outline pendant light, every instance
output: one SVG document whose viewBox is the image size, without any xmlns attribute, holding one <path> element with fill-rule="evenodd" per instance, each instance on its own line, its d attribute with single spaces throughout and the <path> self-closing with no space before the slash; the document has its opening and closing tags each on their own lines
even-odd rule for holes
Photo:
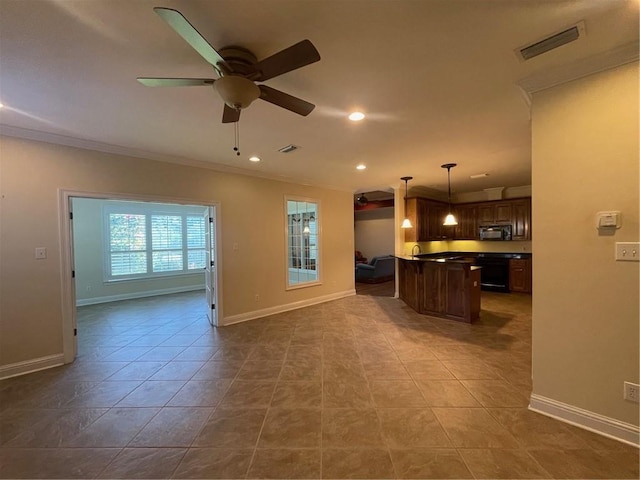
<svg viewBox="0 0 640 480">
<path fill-rule="evenodd" d="M 446 168 L 448 173 L 448 196 L 449 212 L 445 218 L 443 225 L 446 226 L 454 226 L 458 224 L 458 223 L 455 217 L 452 213 L 451 204 L 451 188 L 450 173 L 450 169 L 458 165 L 455 163 L 449 163 L 447 164 L 441 165 L 441 168 Z"/>
<path fill-rule="evenodd" d="M 405 188 L 404 207 L 405 217 L 400 227 L 404 229 L 409 228 L 413 228 L 413 226 L 407 215 L 407 208 L 408 186 L 408 181 L 414 178 L 410 176 L 401 177 L 401 178 L 405 183 Z"/>
</svg>

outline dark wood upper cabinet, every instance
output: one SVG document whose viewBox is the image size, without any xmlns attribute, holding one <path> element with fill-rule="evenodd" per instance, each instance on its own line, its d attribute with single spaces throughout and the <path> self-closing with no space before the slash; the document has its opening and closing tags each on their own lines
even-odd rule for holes
<svg viewBox="0 0 640 480">
<path fill-rule="evenodd" d="M 448 212 L 448 205 L 437 202 L 429 202 L 427 209 L 428 209 L 428 217 L 429 221 L 428 223 L 429 227 L 426 236 L 432 240 L 441 240 L 453 237 L 454 232 L 452 227 L 443 225 L 444 220 Z"/>
<path fill-rule="evenodd" d="M 445 203 L 424 198 L 417 197 L 407 198 L 407 216 L 412 222 L 413 228 L 405 229 L 405 242 L 418 242 L 440 240 L 453 237 L 453 230 L 449 227 L 442 226 L 444 219 L 447 213 L 448 207 Z"/>
<path fill-rule="evenodd" d="M 455 228 L 454 238 L 458 240 L 474 240 L 478 239 L 478 206 L 475 204 L 462 204 L 458 205 L 454 205 L 454 212 L 457 218 L 458 224 Z"/>
<path fill-rule="evenodd" d="M 447 239 L 466 240 L 479 240 L 478 227 L 489 225 L 512 225 L 512 240 L 531 240 L 531 198 L 524 198 L 453 205 L 452 209 L 458 220 L 458 226 L 444 226 L 443 222 L 448 210 L 448 203 L 417 197 L 407 199 L 407 214 L 412 223 L 413 228 L 405 230 L 405 242 L 413 242 L 434 241 Z"/>
<path fill-rule="evenodd" d="M 487 202 L 479 204 L 478 212 L 479 214 L 478 222 L 480 226 L 489 225 L 510 224 L 512 217 L 512 205 L 510 201 L 502 201 L 498 202 Z"/>
<path fill-rule="evenodd" d="M 523 198 L 512 201 L 512 240 L 531 240 L 531 198 Z"/>
<path fill-rule="evenodd" d="M 418 234 L 420 223 L 422 220 L 422 214 L 418 215 L 418 198 L 407 198 L 405 201 L 405 217 L 411 220 L 412 228 L 404 229 L 405 242 L 419 242 L 420 235 Z"/>
</svg>

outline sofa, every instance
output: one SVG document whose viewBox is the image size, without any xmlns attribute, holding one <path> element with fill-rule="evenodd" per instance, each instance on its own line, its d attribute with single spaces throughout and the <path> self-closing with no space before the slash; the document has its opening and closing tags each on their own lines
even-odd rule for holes
<svg viewBox="0 0 640 480">
<path fill-rule="evenodd" d="M 375 256 L 367 263 L 356 264 L 355 271 L 356 282 L 373 283 L 383 282 L 393 279 L 395 274 L 395 257 L 388 255 L 383 256 Z"/>
</svg>

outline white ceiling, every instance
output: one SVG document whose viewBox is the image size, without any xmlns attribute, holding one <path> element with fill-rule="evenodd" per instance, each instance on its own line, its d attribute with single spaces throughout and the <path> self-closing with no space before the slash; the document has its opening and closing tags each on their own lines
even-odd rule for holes
<svg viewBox="0 0 640 480">
<path fill-rule="evenodd" d="M 4 133 L 86 145 L 160 159 L 198 164 L 203 162 L 250 174 L 354 191 L 386 190 L 408 174 L 414 177 L 411 185 L 446 191 L 446 172 L 439 165 L 450 162 L 459 163 L 451 172 L 453 193 L 531 184 L 530 113 L 528 99 L 518 84 L 545 86 L 564 77 L 602 68 L 615 57 L 637 56 L 639 0 L 181 0 L 48 0 L 0 0 L 0 103 L 0 123 Z M 211 66 L 152 11 L 154 5 L 178 9 L 216 49 L 235 44 L 251 49 L 260 60 L 305 38 L 314 42 L 322 60 L 264 83 L 316 104 L 316 109 L 305 118 L 258 99 L 243 113 L 239 122 L 241 157 L 234 155 L 234 126 L 221 123 L 223 103 L 211 87 L 147 88 L 135 81 L 138 76 L 216 78 Z M 513 51 L 580 22 L 585 21 L 586 37 L 523 63 Z M 368 119 L 355 124 L 344 118 L 354 108 L 366 112 Z M 302 149 L 287 155 L 276 151 L 291 142 Z M 255 153 L 264 160 L 256 165 L 247 160 Z M 487 172 L 488 178 L 472 180 L 469 175 Z M 358 172 L 354 166 L 362 162 L 369 168 Z"/>
</svg>

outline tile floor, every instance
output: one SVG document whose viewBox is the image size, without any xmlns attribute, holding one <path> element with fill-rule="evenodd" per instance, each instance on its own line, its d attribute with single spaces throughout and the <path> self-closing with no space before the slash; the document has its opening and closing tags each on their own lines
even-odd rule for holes
<svg viewBox="0 0 640 480">
<path fill-rule="evenodd" d="M 206 323 L 203 295 L 191 293 L 79 308 L 79 355 L 76 363 L 0 382 L 0 478 L 549 478 L 638 478 L 638 449 L 527 411 L 530 390 L 531 308 L 529 295 L 483 293 L 481 321 L 473 325 L 421 316 L 393 298 L 360 295 L 225 328 L 213 329 Z"/>
</svg>

